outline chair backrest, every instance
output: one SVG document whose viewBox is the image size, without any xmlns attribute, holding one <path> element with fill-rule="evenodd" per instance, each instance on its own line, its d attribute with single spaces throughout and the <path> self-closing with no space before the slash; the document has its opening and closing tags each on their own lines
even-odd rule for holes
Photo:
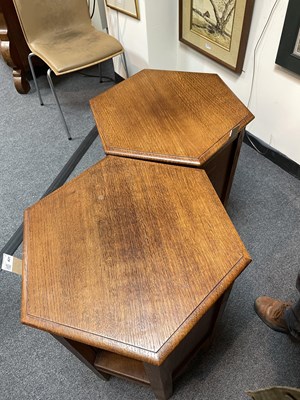
<svg viewBox="0 0 300 400">
<path fill-rule="evenodd" d="M 13 0 L 16 10 L 26 40 L 29 45 L 34 40 L 54 30 L 61 31 L 77 25 L 87 24 L 91 24 L 88 11 L 87 0 Z"/>
</svg>

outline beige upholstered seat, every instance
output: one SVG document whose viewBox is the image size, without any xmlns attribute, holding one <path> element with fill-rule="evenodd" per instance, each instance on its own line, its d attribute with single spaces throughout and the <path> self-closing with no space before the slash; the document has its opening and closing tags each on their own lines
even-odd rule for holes
<svg viewBox="0 0 300 400">
<path fill-rule="evenodd" d="M 122 46 L 116 39 L 109 35 L 95 30 L 86 29 L 86 26 L 81 26 L 74 30 L 70 31 L 66 30 L 60 32 L 56 32 L 51 35 L 43 36 L 31 42 L 31 50 L 46 62 L 56 75 L 63 74 L 83 68 L 83 61 L 85 67 L 93 65 L 111 58 L 123 52 Z M 49 48 L 49 39 L 52 44 Z"/>
<path fill-rule="evenodd" d="M 29 56 L 29 63 L 37 89 L 41 104 L 43 104 L 32 65 L 31 57 L 34 55 L 39 57 L 50 67 L 47 74 L 50 87 L 57 102 L 69 139 L 71 138 L 70 134 L 59 104 L 53 85 L 51 77 L 51 70 L 57 75 L 61 75 L 85 68 L 102 62 L 122 54 L 124 58 L 124 63 L 127 74 L 126 62 L 122 45 L 113 37 L 97 30 L 92 25 L 86 0 L 13 0 L 24 35 L 28 45 L 32 53 Z"/>
</svg>

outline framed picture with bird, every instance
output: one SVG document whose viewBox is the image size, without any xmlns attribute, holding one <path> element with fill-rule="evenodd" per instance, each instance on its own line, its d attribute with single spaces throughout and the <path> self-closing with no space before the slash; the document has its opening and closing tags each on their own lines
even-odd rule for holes
<svg viewBox="0 0 300 400">
<path fill-rule="evenodd" d="M 179 39 L 180 41 L 237 73 L 241 73 L 242 71 L 252 16 L 254 0 L 179 0 Z"/>
</svg>

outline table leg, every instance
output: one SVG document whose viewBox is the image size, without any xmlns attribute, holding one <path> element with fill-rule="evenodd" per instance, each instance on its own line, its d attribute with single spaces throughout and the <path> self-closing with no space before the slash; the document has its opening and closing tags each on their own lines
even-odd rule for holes
<svg viewBox="0 0 300 400">
<path fill-rule="evenodd" d="M 170 398 L 173 392 L 173 381 L 171 371 L 168 370 L 164 365 L 160 366 L 155 366 L 144 362 L 144 367 L 147 375 L 150 382 L 151 387 L 156 396 L 160 400 L 166 400 Z"/>
<path fill-rule="evenodd" d="M 239 132 L 238 138 L 236 141 L 232 161 L 230 173 L 228 177 L 226 188 L 226 191 L 224 195 L 223 202 L 223 203 L 226 208 L 231 189 L 236 169 L 240 153 L 241 148 L 243 141 L 245 130 L 244 128 L 243 130 Z"/>
<path fill-rule="evenodd" d="M 212 157 L 208 161 L 201 166 L 206 172 L 220 199 L 225 207 L 226 207 L 232 184 L 235 173 L 236 168 L 243 139 L 244 134 L 244 130 L 240 131 L 241 132 L 234 131 L 232 137 L 228 143 L 222 148 Z"/>
<path fill-rule="evenodd" d="M 96 358 L 96 351 L 91 347 L 87 345 L 62 337 L 52 334 L 53 337 L 57 340 L 72 353 L 82 362 L 93 372 L 101 379 L 106 381 L 109 379 L 110 375 L 100 372 L 94 367 L 94 363 Z"/>
</svg>

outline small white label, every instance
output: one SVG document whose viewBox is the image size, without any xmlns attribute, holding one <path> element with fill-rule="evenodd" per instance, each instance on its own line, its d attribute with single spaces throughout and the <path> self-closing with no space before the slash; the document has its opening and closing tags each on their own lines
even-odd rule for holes
<svg viewBox="0 0 300 400">
<path fill-rule="evenodd" d="M 8 255 L 4 253 L 3 256 L 2 266 L 2 270 L 3 270 L 7 271 L 12 272 L 13 262 L 13 256 Z"/>
<path fill-rule="evenodd" d="M 205 44 L 205 48 L 209 50 L 211 50 L 211 45 L 210 44 L 206 42 Z"/>
</svg>

